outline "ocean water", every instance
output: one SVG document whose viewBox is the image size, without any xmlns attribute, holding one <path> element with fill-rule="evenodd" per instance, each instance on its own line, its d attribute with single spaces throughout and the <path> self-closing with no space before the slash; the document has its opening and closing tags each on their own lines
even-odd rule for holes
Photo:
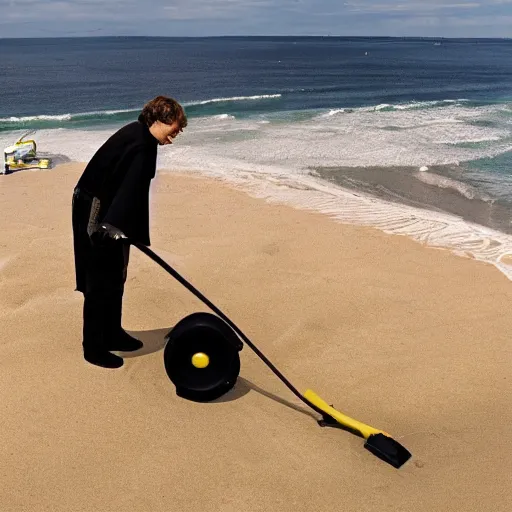
<svg viewBox="0 0 512 512">
<path fill-rule="evenodd" d="M 494 264 L 512 280 L 512 40 L 300 37 L 143 38 L 118 37 L 112 38 L 0 39 L 0 145 L 7 146 L 27 131 L 34 130 L 40 156 L 51 156 L 55 162 L 87 161 L 114 130 L 136 119 L 143 104 L 158 94 L 172 95 L 184 105 L 190 124 L 171 147 L 160 147 L 158 161 L 160 172 L 195 172 L 224 179 L 258 197 L 320 211 L 345 222 L 374 226 L 387 232 L 406 235 L 432 246 L 442 247 Z M 5 187 L 10 176 L 0 176 Z"/>
</svg>

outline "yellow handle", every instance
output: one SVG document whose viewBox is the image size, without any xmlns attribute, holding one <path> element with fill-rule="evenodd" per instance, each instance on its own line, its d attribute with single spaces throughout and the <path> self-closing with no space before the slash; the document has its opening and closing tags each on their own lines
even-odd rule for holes
<svg viewBox="0 0 512 512">
<path fill-rule="evenodd" d="M 380 433 L 390 437 L 386 432 L 374 428 L 349 417 L 333 408 L 329 405 L 313 391 L 308 389 L 303 396 L 311 403 L 330 416 L 342 425 L 359 432 L 366 440 L 371 435 Z"/>
</svg>

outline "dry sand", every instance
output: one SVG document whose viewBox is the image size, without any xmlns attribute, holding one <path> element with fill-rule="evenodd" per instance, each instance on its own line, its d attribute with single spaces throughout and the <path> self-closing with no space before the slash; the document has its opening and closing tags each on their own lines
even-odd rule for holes
<svg viewBox="0 0 512 512">
<path fill-rule="evenodd" d="M 133 247 L 125 298 L 123 326 L 147 344 L 140 354 L 132 354 L 118 371 L 98 368 L 84 362 L 81 350 L 82 295 L 74 291 L 70 196 L 84 165 L 71 163 L 46 172 L 20 172 L 1 178 L 0 301 L 0 512 L 101 512 L 118 511 L 149 512 L 362 511 L 510 511 L 512 507 L 512 377 L 511 326 L 512 284 L 493 267 L 370 229 L 339 224 L 323 215 L 268 204 L 211 179 L 159 174 L 154 180 L 152 196 L 152 248 L 221 308 L 302 392 L 309 387 L 346 414 L 389 432 L 413 453 L 413 458 L 398 471 L 364 450 L 362 440 L 344 431 L 318 427 L 315 414 L 297 399 L 246 346 L 242 351 L 242 373 L 235 389 L 215 403 L 197 404 L 178 398 L 163 366 L 163 337 L 184 315 L 209 308 Z"/>
</svg>

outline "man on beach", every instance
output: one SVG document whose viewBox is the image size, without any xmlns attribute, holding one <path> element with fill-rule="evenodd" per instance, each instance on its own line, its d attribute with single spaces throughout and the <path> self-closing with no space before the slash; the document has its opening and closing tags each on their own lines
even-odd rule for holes
<svg viewBox="0 0 512 512">
<path fill-rule="evenodd" d="M 129 258 L 130 241 L 149 246 L 149 197 L 150 185 L 156 171 L 157 146 L 169 144 L 187 125 L 187 119 L 182 107 L 176 100 L 163 96 L 158 96 L 146 104 L 137 120 L 123 127 L 111 136 L 98 150 L 87 165 L 74 190 L 72 205 L 72 217 L 74 244 L 76 283 L 75 291 L 84 293 L 83 320 L 83 350 L 85 360 L 92 364 L 106 368 L 120 368 L 124 360 L 109 351 L 133 351 L 142 348 L 142 343 L 125 332 L 121 327 L 122 302 Z"/>
</svg>

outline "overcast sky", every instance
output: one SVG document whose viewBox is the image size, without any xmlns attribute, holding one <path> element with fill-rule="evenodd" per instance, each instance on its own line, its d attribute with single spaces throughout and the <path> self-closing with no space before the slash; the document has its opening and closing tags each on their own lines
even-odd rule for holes
<svg viewBox="0 0 512 512">
<path fill-rule="evenodd" d="M 292 0 L 0 0 L 0 37 L 99 36 L 103 35 L 186 36 L 243 35 L 318 35 L 407 36 L 482 37 L 512 37 L 512 0 Z"/>
</svg>

